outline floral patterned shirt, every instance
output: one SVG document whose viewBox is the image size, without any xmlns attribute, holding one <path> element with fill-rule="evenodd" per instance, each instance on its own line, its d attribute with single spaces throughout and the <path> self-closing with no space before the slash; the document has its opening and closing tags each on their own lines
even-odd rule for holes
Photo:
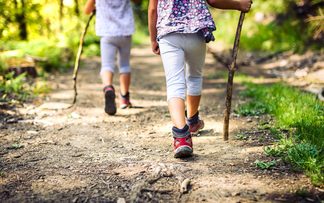
<svg viewBox="0 0 324 203">
<path fill-rule="evenodd" d="M 158 5 L 157 34 L 158 39 L 170 33 L 196 33 L 200 31 L 202 32 L 206 40 L 206 42 L 213 41 L 214 37 L 212 33 L 216 28 L 212 17 L 209 11 L 205 0 L 158 0 Z"/>
</svg>

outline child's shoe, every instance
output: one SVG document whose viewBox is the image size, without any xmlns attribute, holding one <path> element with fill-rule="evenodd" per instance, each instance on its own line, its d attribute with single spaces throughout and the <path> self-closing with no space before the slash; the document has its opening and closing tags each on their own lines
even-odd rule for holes
<svg viewBox="0 0 324 203">
<path fill-rule="evenodd" d="M 172 128 L 172 131 L 174 139 L 174 157 L 177 158 L 183 158 L 192 156 L 193 152 L 193 147 L 191 135 L 189 131 L 189 127 L 186 125 L 183 129 L 179 129 L 175 127 Z"/>
<path fill-rule="evenodd" d="M 192 135 L 196 135 L 198 134 L 200 130 L 204 128 L 204 121 L 199 118 L 199 112 L 198 112 L 192 117 L 187 119 L 187 123 L 189 126 L 189 130 Z"/>
<path fill-rule="evenodd" d="M 110 115 L 115 115 L 117 110 L 116 107 L 115 96 L 115 91 L 113 86 L 111 85 L 104 87 L 103 92 L 104 90 L 105 100 L 105 112 Z"/>
<path fill-rule="evenodd" d="M 130 101 L 130 95 L 128 91 L 126 94 L 127 95 L 122 95 L 121 93 L 120 98 L 120 108 L 123 109 L 133 106 L 132 105 Z"/>
</svg>

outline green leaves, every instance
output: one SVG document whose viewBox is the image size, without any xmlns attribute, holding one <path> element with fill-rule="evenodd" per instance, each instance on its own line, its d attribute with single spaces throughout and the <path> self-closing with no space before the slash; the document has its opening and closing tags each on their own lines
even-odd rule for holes
<svg viewBox="0 0 324 203">
<path fill-rule="evenodd" d="M 9 98 L 13 98 L 14 97 L 20 100 L 26 100 L 30 95 L 26 89 L 26 84 L 25 80 L 26 78 L 26 74 L 24 73 L 16 77 L 14 77 L 14 73 L 12 72 L 7 74 L 6 74 L 2 80 L 0 78 L 0 93 L 2 93 L 2 97 L 0 99 L 5 100 Z"/>
<path fill-rule="evenodd" d="M 267 162 L 256 160 L 254 163 L 256 166 L 257 167 L 263 170 L 269 169 L 275 166 L 277 162 L 275 161 L 277 160 L 274 160 Z"/>
<path fill-rule="evenodd" d="M 251 83 L 246 83 L 247 89 L 241 95 L 249 99 L 247 103 L 243 104 L 236 109 L 236 112 L 244 116 L 256 116 L 265 113 L 272 115 L 275 121 L 260 127 L 268 130 L 271 134 L 280 138 L 278 143 L 271 147 L 265 147 L 264 151 L 266 155 L 276 157 L 282 157 L 283 160 L 291 163 L 296 168 L 304 170 L 311 179 L 314 184 L 324 184 L 324 139 L 324 104 L 317 100 L 315 96 L 307 93 L 302 92 L 297 89 L 282 84 L 268 85 L 259 85 Z M 272 168 L 276 162 L 268 162 L 256 161 L 255 163 L 258 168 L 265 169 Z"/>
</svg>

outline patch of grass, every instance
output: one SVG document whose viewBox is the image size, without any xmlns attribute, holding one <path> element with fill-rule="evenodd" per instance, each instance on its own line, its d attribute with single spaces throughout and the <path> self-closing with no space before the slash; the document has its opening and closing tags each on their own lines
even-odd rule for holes
<svg viewBox="0 0 324 203">
<path fill-rule="evenodd" d="M 24 147 L 24 145 L 22 145 L 19 143 L 14 143 L 10 146 L 6 148 L 10 150 L 15 150 L 20 149 Z"/>
<path fill-rule="evenodd" d="M 262 103 L 263 102 L 253 101 L 255 102 L 250 102 L 239 106 L 238 108 L 234 110 L 234 112 L 243 116 L 256 116 L 264 114 L 267 112 L 267 106 Z"/>
<path fill-rule="evenodd" d="M 5 173 L 2 171 L 0 171 L 0 177 L 5 177 Z"/>
<path fill-rule="evenodd" d="M 49 93 L 51 90 L 51 88 L 50 88 L 45 80 L 38 80 L 40 81 L 36 81 L 32 86 L 31 89 L 33 94 L 37 95 L 41 95 Z"/>
<path fill-rule="evenodd" d="M 29 81 L 27 80 L 26 73 L 21 74 L 16 77 L 14 77 L 14 72 L 3 75 L 5 76 L 0 76 L 0 96 L 1 94 L 0 100 L 5 101 L 17 100 L 20 101 L 26 101 L 33 98 L 34 96 L 48 93 L 51 90 L 48 86 L 46 81 L 42 79 L 41 80 Z"/>
<path fill-rule="evenodd" d="M 283 152 L 280 148 L 276 147 L 272 147 L 266 146 L 264 149 L 265 154 L 268 156 L 278 157 L 282 155 L 283 153 Z"/>
<path fill-rule="evenodd" d="M 266 170 L 271 168 L 277 165 L 275 164 L 277 163 L 276 160 L 274 160 L 267 162 L 256 160 L 254 163 L 256 166 L 257 167 L 263 170 Z"/>
<path fill-rule="evenodd" d="M 295 193 L 297 196 L 304 197 L 304 198 L 309 196 L 309 192 L 310 193 L 307 188 L 299 188 L 301 189 L 297 189 Z"/>
<path fill-rule="evenodd" d="M 311 179 L 314 184 L 324 184 L 324 104 L 313 95 L 306 93 L 294 88 L 282 84 L 268 85 L 259 85 L 251 83 L 246 83 L 247 88 L 242 95 L 251 99 L 249 102 L 240 106 L 236 112 L 242 115 L 256 115 L 261 112 L 270 114 L 275 118 L 275 122 L 269 128 L 271 133 L 278 136 L 281 140 L 273 147 L 265 148 L 265 154 L 273 156 L 280 156 L 297 168 L 304 170 Z"/>
<path fill-rule="evenodd" d="M 3 75 L 4 71 L 7 69 L 7 65 L 4 60 L 3 57 L 0 57 L 0 75 Z"/>
<path fill-rule="evenodd" d="M 27 89 L 26 79 L 26 75 L 25 73 L 20 75 L 16 77 L 12 76 L 15 74 L 13 73 L 9 73 L 4 76 L 5 77 L 0 78 L 0 91 L 1 95 L 2 95 L 0 99 L 3 100 L 14 99 L 21 100 L 23 101 L 28 99 L 30 95 L 30 93 Z"/>
<path fill-rule="evenodd" d="M 236 136 L 235 134 L 235 139 L 240 140 L 247 140 L 248 139 L 248 135 L 242 134 L 237 134 Z"/>
</svg>

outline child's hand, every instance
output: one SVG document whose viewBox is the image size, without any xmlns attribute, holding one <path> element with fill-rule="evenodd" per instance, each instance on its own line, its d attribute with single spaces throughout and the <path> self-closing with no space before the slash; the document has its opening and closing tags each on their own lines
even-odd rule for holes
<svg viewBox="0 0 324 203">
<path fill-rule="evenodd" d="M 240 0 L 240 8 L 239 10 L 243 12 L 249 12 L 250 9 L 253 2 L 251 1 L 253 0 Z"/>
<path fill-rule="evenodd" d="M 159 55 L 160 53 L 160 51 L 158 43 L 156 41 L 152 41 L 154 42 L 151 42 L 151 45 L 153 53 Z"/>
</svg>

